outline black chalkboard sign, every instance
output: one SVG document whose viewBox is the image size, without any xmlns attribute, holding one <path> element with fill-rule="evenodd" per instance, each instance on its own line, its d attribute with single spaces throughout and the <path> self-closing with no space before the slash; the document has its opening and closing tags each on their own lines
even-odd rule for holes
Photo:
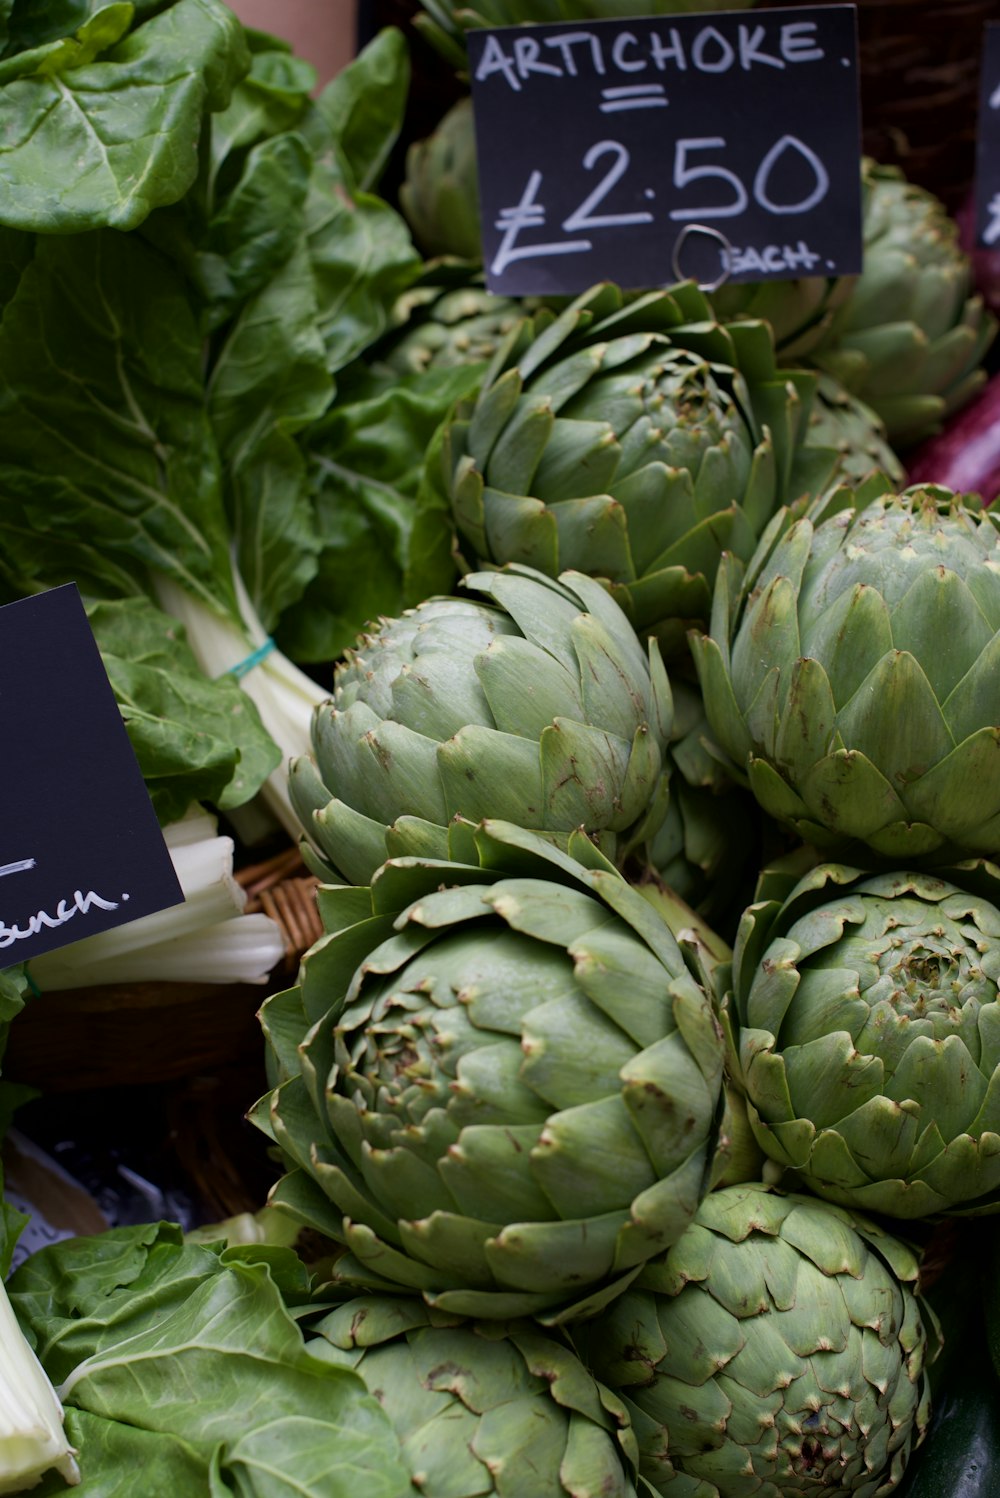
<svg viewBox="0 0 1000 1498">
<path fill-rule="evenodd" d="M 984 29 L 977 142 L 975 198 L 976 206 L 976 243 L 980 246 L 994 248 L 1000 243 L 1000 23 L 988 23 Z"/>
<path fill-rule="evenodd" d="M 472 30 L 468 35 L 487 285 L 494 292 L 513 295 L 573 293 L 606 278 L 630 288 L 659 286 L 689 276 L 704 283 L 858 273 L 862 254 L 856 9 L 852 4 Z"/>
<path fill-rule="evenodd" d="M 0 705 L 3 723 L 0 775 L 0 966 L 7 966 L 182 902 L 183 896 L 76 586 L 70 584 L 0 608 Z"/>
</svg>

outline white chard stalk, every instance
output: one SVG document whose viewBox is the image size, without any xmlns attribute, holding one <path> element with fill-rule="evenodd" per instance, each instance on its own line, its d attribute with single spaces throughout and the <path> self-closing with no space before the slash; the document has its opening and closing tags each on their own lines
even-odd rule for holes
<svg viewBox="0 0 1000 1498">
<path fill-rule="evenodd" d="M 265 914 L 243 914 L 247 896 L 233 876 L 234 845 L 231 838 L 216 835 L 216 819 L 201 811 L 163 829 L 165 841 L 185 897 L 183 903 L 33 958 L 30 976 L 40 991 L 145 981 L 227 983 L 263 983 L 284 954 L 284 939 L 278 924 Z"/>
<path fill-rule="evenodd" d="M 0 1280 L 0 1494 L 19 1493 L 36 1486 L 46 1472 L 54 1467 L 68 1483 L 74 1485 L 81 1481 L 74 1450 L 69 1444 L 63 1428 L 63 1411 L 53 1387 L 20 1329 L 4 1287 Z"/>
<path fill-rule="evenodd" d="M 153 578 L 160 607 L 185 625 L 189 644 L 203 672 L 212 679 L 227 674 L 258 651 L 267 652 L 240 677 L 240 685 L 256 704 L 264 726 L 282 751 L 282 761 L 261 789 L 261 797 L 278 822 L 294 840 L 301 836 L 303 828 L 292 807 L 288 791 L 288 764 L 291 758 L 311 753 L 311 727 L 314 709 L 330 695 L 271 644 L 236 568 L 232 574 L 244 628 L 212 612 L 173 580 L 158 572 Z"/>
</svg>

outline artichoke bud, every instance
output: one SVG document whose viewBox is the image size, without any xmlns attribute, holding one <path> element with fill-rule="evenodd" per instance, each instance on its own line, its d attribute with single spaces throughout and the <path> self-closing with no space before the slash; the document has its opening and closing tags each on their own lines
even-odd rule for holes
<svg viewBox="0 0 1000 1498">
<path fill-rule="evenodd" d="M 945 1212 L 992 1212 L 1000 1209 L 1000 1048 L 995 1041 L 1000 1032 L 1000 869 L 984 860 L 970 860 L 938 874 L 903 872 L 872 874 L 844 865 L 818 865 L 790 885 L 769 881 L 772 893 L 745 912 L 734 952 L 732 978 L 740 1073 L 753 1132 L 766 1154 L 828 1200 L 905 1219 Z"/>
<path fill-rule="evenodd" d="M 730 1498 L 753 1490 L 796 1498 L 818 1491 L 846 1498 L 855 1493 L 888 1494 L 899 1484 L 910 1452 L 922 1441 L 930 1414 L 925 1364 L 937 1348 L 936 1325 L 916 1297 L 917 1258 L 909 1248 L 864 1218 L 806 1196 L 785 1195 L 748 1182 L 711 1193 L 691 1227 L 666 1255 L 654 1261 L 607 1311 L 574 1331 L 582 1358 L 621 1398 L 632 1417 L 640 1447 L 640 1472 L 658 1493 Z"/>
<path fill-rule="evenodd" d="M 448 858 L 395 858 L 382 866 L 369 890 L 326 890 L 320 908 L 330 932 L 302 960 L 299 988 L 269 1000 L 262 1014 L 279 1084 L 257 1115 L 281 1148 L 289 1169 L 273 1203 L 347 1245 L 336 1274 L 344 1282 L 387 1290 L 410 1289 L 447 1314 L 494 1318 L 533 1315 L 553 1322 L 596 1309 L 621 1291 L 645 1261 L 682 1233 L 709 1187 L 721 1112 L 723 1042 L 709 1000 L 667 925 L 587 838 L 576 832 L 566 853 L 548 840 L 509 824 L 454 822 L 448 832 Z"/>
<path fill-rule="evenodd" d="M 1000 518 L 940 488 L 911 488 L 898 495 L 882 492 L 878 477 L 861 487 L 858 509 L 843 509 L 842 493 L 790 526 L 773 527 L 750 563 L 743 593 L 734 600 L 731 588 L 716 597 L 712 637 L 695 642 L 694 653 L 713 736 L 747 778 L 763 809 L 828 854 L 856 856 L 861 844 L 897 866 L 927 859 L 1000 854 L 1000 738 L 995 683 L 1000 654 Z"/>
<path fill-rule="evenodd" d="M 428 1495 L 536 1495 L 540 1498 L 565 1498 L 586 1492 L 609 1498 L 635 1498 L 637 1446 L 624 1405 L 587 1372 L 569 1347 L 544 1334 L 532 1322 L 470 1323 L 434 1310 L 411 1298 L 370 1296 L 340 1305 L 317 1324 L 309 1350 L 320 1358 L 354 1368 L 379 1400 L 395 1428 L 415 1489 Z"/>
<path fill-rule="evenodd" d="M 613 286 L 594 287 L 557 315 L 527 320 L 485 375 L 471 415 L 456 411 L 443 444 L 444 482 L 463 548 L 480 564 L 528 563 L 553 576 L 566 567 L 603 579 L 642 635 L 655 634 L 670 655 L 682 651 L 686 626 L 708 618 L 712 584 L 724 549 L 748 559 L 764 527 L 796 482 L 796 456 L 803 442 L 814 377 L 777 368 L 770 331 L 760 322 L 728 330 L 712 320 L 711 307 L 696 287 L 686 285 L 630 299 Z"/>
<path fill-rule="evenodd" d="M 580 826 L 615 857 L 624 858 L 639 832 L 650 836 L 672 716 L 671 688 L 654 643 L 643 647 L 624 615 L 604 589 L 585 576 L 565 573 L 557 582 L 522 566 L 466 577 L 464 586 L 490 600 L 436 598 L 364 635 L 336 671 L 334 698 L 317 709 L 313 723 L 313 761 L 294 765 L 290 785 L 291 800 L 320 853 L 349 883 L 366 884 L 389 853 L 439 856 L 452 818 L 502 818 L 541 832 L 563 846 Z"/>
</svg>

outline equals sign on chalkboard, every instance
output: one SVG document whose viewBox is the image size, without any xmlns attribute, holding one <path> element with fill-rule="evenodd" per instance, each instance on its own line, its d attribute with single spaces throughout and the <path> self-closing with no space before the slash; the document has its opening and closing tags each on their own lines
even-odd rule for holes
<svg viewBox="0 0 1000 1498">
<path fill-rule="evenodd" d="M 601 92 L 600 113 L 611 113 L 636 109 L 664 107 L 668 104 L 665 87 L 661 85 L 652 84 L 603 88 Z"/>
</svg>

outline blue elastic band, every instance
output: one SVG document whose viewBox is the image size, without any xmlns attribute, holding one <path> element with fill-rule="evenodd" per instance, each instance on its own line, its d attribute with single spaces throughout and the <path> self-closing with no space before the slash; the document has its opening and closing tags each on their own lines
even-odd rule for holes
<svg viewBox="0 0 1000 1498">
<path fill-rule="evenodd" d="M 276 648 L 274 639 L 268 637 L 263 643 L 240 662 L 229 669 L 224 674 L 232 674 L 239 680 L 264 660 Z"/>
</svg>

